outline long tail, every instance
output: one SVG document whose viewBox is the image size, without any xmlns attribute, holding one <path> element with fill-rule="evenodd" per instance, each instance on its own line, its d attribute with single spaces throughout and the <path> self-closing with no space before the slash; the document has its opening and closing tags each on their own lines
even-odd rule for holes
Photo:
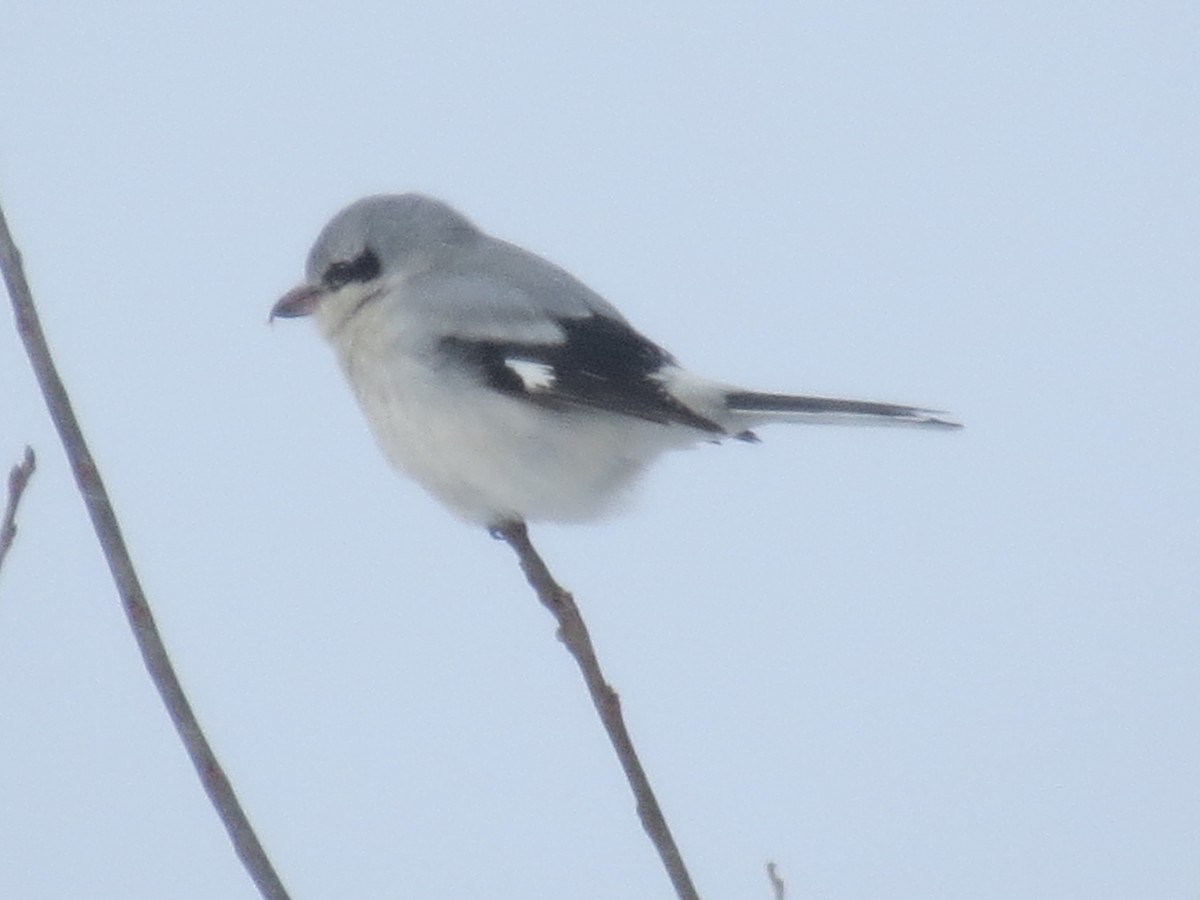
<svg viewBox="0 0 1200 900">
<path fill-rule="evenodd" d="M 838 424 L 894 425 L 918 426 L 957 429 L 963 426 L 942 411 L 876 402 L 744 391 L 730 391 L 725 396 L 726 407 L 732 413 L 743 415 L 756 422 L 789 421 Z"/>
</svg>

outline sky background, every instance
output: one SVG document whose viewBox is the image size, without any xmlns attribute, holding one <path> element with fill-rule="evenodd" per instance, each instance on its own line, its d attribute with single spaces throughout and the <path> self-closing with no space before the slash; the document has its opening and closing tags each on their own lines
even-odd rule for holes
<svg viewBox="0 0 1200 900">
<path fill-rule="evenodd" d="M 628 515 L 596 526 L 533 529 L 555 573 L 577 594 L 652 781 L 704 897 L 769 898 L 764 862 L 777 861 L 792 898 L 1195 898 L 1200 895 L 1200 363 L 1200 5 L 1087 2 L 488 5 L 450 3 L 9 4 L 0 33 L 0 198 L 21 248 L 49 338 L 186 689 L 293 897 L 652 898 L 672 895 L 575 669 L 504 545 L 457 521 L 383 463 L 329 352 L 308 322 L 265 325 L 271 303 L 299 279 L 310 243 L 333 212 L 367 192 L 420 190 L 449 200 L 487 230 L 537 251 L 581 277 L 694 370 L 754 387 L 890 400 L 953 410 L 964 432 L 771 427 L 759 446 L 706 447 L 664 459 Z M 0 464 L 7 468 L 30 442 L 41 459 L 0 586 L 0 897 L 255 898 L 145 673 L 14 330 L 0 327 Z"/>
</svg>

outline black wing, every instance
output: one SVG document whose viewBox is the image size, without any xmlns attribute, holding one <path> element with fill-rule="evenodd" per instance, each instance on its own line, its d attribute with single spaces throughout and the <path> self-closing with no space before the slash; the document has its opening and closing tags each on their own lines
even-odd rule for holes
<svg viewBox="0 0 1200 900">
<path fill-rule="evenodd" d="M 566 338 L 557 344 L 534 344 L 451 338 L 442 339 L 443 349 L 465 363 L 476 368 L 483 382 L 497 391 L 555 409 L 582 405 L 663 424 L 681 424 L 716 434 L 724 434 L 724 429 L 671 396 L 656 375 L 674 362 L 671 355 L 621 321 L 600 315 L 556 320 Z"/>
</svg>

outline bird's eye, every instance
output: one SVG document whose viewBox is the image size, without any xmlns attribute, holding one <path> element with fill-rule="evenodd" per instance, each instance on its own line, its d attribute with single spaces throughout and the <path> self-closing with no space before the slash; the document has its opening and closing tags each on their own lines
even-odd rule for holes
<svg viewBox="0 0 1200 900">
<path fill-rule="evenodd" d="M 368 282 L 380 274 L 381 265 L 378 257 L 373 250 L 367 248 L 355 258 L 348 260 L 339 260 L 330 264 L 322 275 L 322 282 L 325 287 L 331 290 L 335 290 L 351 282 Z"/>
</svg>

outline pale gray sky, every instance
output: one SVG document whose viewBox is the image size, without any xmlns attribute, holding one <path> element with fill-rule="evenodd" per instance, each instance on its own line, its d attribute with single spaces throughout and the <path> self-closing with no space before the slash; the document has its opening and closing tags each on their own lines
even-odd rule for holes
<svg viewBox="0 0 1200 900">
<path fill-rule="evenodd" d="M 1200 487 L 1198 241 L 1200 234 L 1200 9 L 1194 3 L 606 4 L 589 11 L 560 4 L 211 4 L 191 11 L 152 4 L 22 4 L 5 11 L 0 43 L 0 197 L 21 245 L 48 333 L 187 689 L 294 897 L 652 898 L 671 895 L 577 674 L 504 547 L 463 525 L 385 467 L 327 350 L 305 324 L 264 325 L 269 305 L 299 277 L 310 242 L 333 211 L 366 192 L 418 189 L 448 199 L 486 228 L 567 266 L 695 370 L 751 385 L 918 403 L 953 410 L 969 425 L 962 434 L 771 428 L 760 446 L 709 447 L 664 460 L 628 516 L 594 527 L 535 529 L 535 538 L 583 607 L 659 795 L 705 897 L 769 897 L 763 862 L 777 860 L 795 898 L 1195 898 L 1200 892 Z M 145 675 L 12 327 L 0 328 L 0 465 L 32 442 L 42 459 L 0 587 L 0 897 L 254 898 Z"/>
</svg>

